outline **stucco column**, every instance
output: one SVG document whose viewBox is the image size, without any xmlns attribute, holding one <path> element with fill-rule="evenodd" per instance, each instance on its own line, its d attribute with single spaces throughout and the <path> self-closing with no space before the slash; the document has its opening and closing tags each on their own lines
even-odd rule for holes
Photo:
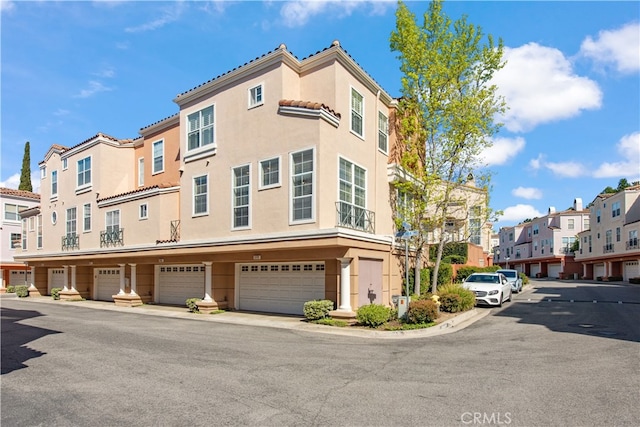
<svg viewBox="0 0 640 427">
<path fill-rule="evenodd" d="M 350 303 L 350 265 L 353 258 L 337 258 L 341 262 L 340 281 L 340 305 L 337 311 L 352 311 Z"/>
<path fill-rule="evenodd" d="M 69 290 L 68 285 L 68 267 L 67 265 L 63 265 L 64 277 L 63 291 L 67 291 Z"/>
<path fill-rule="evenodd" d="M 119 264 L 119 285 L 120 289 L 119 290 L 118 295 L 124 295 L 125 293 L 125 268 L 126 264 Z"/>
<path fill-rule="evenodd" d="M 76 287 L 76 265 L 72 265 L 71 268 L 71 290 L 77 292 Z"/>
<path fill-rule="evenodd" d="M 214 301 L 211 296 L 212 292 L 212 262 L 203 262 L 205 269 L 205 293 L 203 301 L 208 302 Z"/>
<path fill-rule="evenodd" d="M 6 291 L 4 275 L 4 270 L 2 269 L 0 269 L 0 289 L 5 290 L 1 293 L 5 293 L 3 292 Z"/>
<path fill-rule="evenodd" d="M 131 285 L 130 295 L 135 296 L 137 296 L 136 289 L 137 285 L 136 280 L 136 264 L 129 264 L 131 269 L 130 287 Z"/>
<path fill-rule="evenodd" d="M 31 266 L 33 267 L 30 267 L 30 285 L 28 289 L 31 291 L 32 290 L 36 290 L 36 288 L 34 284 L 35 272 L 35 266 Z"/>
</svg>

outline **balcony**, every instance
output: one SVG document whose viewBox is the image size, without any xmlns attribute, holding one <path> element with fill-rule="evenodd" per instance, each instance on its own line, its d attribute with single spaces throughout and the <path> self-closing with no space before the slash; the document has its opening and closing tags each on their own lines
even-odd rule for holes
<svg viewBox="0 0 640 427">
<path fill-rule="evenodd" d="M 62 237 L 61 242 L 61 248 L 64 252 L 66 250 L 79 249 L 79 235 L 76 233 L 70 233 Z"/>
<path fill-rule="evenodd" d="M 638 238 L 632 238 L 626 242 L 626 248 L 627 250 L 634 249 L 638 249 L 639 247 L 639 243 Z"/>
<path fill-rule="evenodd" d="M 124 230 L 123 228 L 117 228 L 100 232 L 100 247 L 119 246 L 123 246 L 124 244 L 123 236 Z"/>
<path fill-rule="evenodd" d="M 603 247 L 603 252 L 606 253 L 610 253 L 614 252 L 614 247 L 613 243 L 608 243 L 610 244 L 605 244 Z"/>
<path fill-rule="evenodd" d="M 375 233 L 375 212 L 344 202 L 336 202 L 337 218 L 337 226 L 358 230 L 370 233 Z"/>
</svg>

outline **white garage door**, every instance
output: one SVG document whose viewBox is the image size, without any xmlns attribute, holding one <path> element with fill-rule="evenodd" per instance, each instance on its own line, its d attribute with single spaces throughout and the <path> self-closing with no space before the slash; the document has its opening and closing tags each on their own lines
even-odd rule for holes
<svg viewBox="0 0 640 427">
<path fill-rule="evenodd" d="M 305 302 L 312 300 L 325 298 L 325 263 L 311 262 L 309 263 L 262 264 L 243 264 L 239 266 L 239 309 L 243 310 L 302 315 Z"/>
<path fill-rule="evenodd" d="M 185 305 L 186 300 L 192 298 L 204 298 L 205 286 L 205 267 L 200 264 L 196 265 L 182 265 L 164 266 L 160 267 L 159 280 L 158 302 L 164 304 L 181 305 Z"/>
<path fill-rule="evenodd" d="M 559 278 L 561 270 L 561 264 L 549 264 L 548 267 L 547 271 L 549 279 L 550 278 Z"/>
<path fill-rule="evenodd" d="M 48 294 L 51 294 L 51 288 L 64 288 L 65 284 L 65 280 L 64 269 L 57 269 L 50 268 L 48 271 Z"/>
<path fill-rule="evenodd" d="M 120 268 L 112 268 L 110 269 L 97 269 L 95 276 L 96 286 L 94 295 L 96 300 L 105 301 L 114 301 L 112 296 L 118 294 L 120 290 Z"/>
<path fill-rule="evenodd" d="M 594 267 L 594 279 L 596 279 L 599 277 L 604 277 L 605 275 L 605 268 L 604 264 L 595 264 Z"/>
<path fill-rule="evenodd" d="M 10 270 L 9 286 L 18 286 L 23 285 L 30 286 L 31 282 L 31 274 L 30 270 L 25 272 L 24 270 Z M 24 279 L 26 274 L 26 280 Z"/>
<path fill-rule="evenodd" d="M 624 281 L 629 281 L 630 278 L 639 277 L 640 277 L 640 263 L 637 261 L 629 261 L 624 263 L 623 276 Z"/>
<path fill-rule="evenodd" d="M 540 273 L 540 265 L 538 264 L 532 264 L 531 266 L 530 273 L 530 277 L 535 278 L 538 273 Z"/>
</svg>

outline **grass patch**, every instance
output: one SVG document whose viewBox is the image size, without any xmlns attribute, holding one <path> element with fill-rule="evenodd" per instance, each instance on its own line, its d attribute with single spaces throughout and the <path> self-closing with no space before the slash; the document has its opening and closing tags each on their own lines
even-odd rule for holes
<svg viewBox="0 0 640 427">
<path fill-rule="evenodd" d="M 316 320 L 310 321 L 310 323 L 338 327 L 345 327 L 349 326 L 349 323 L 343 320 L 328 318 L 323 318 Z"/>
</svg>

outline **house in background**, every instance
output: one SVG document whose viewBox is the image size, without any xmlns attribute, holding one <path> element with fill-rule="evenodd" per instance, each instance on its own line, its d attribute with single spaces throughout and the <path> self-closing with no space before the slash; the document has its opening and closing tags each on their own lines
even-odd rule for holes
<svg viewBox="0 0 640 427">
<path fill-rule="evenodd" d="M 30 270 L 24 262 L 15 260 L 14 255 L 22 253 L 23 249 L 27 249 L 27 234 L 30 230 L 37 237 L 30 243 L 37 245 L 41 242 L 37 238 L 42 225 L 41 218 L 37 216 L 22 220 L 21 212 L 37 206 L 40 202 L 40 197 L 37 193 L 0 187 L 0 205 L 2 209 L 2 223 L 0 233 L 0 293 L 6 292 L 7 286 L 27 285 L 31 283 Z"/>
</svg>

